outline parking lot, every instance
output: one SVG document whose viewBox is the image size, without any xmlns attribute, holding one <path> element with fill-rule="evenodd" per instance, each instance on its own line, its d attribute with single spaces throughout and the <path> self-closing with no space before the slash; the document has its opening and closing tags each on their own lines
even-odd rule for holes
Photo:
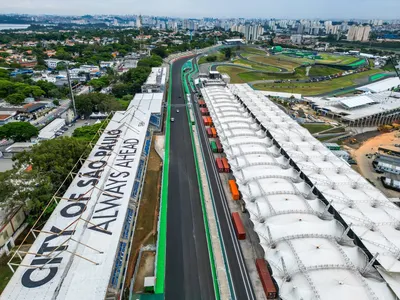
<svg viewBox="0 0 400 300">
<path fill-rule="evenodd" d="M 58 136 L 60 136 L 71 137 L 75 129 L 85 126 L 93 125 L 97 120 L 90 119 L 86 120 L 82 120 L 80 119 L 75 122 L 75 123 L 68 125 L 67 125 L 63 128 L 67 129 L 65 132 Z"/>
</svg>

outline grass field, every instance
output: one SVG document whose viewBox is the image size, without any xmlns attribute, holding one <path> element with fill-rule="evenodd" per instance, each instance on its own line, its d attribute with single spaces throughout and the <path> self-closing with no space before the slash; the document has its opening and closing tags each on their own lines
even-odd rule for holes
<svg viewBox="0 0 400 300">
<path fill-rule="evenodd" d="M 279 68 L 271 66 L 267 66 L 259 64 L 241 59 L 239 59 L 234 61 L 235 64 L 244 65 L 242 66 L 250 67 L 256 70 L 259 70 L 269 72 L 279 72 L 281 71 Z"/>
<path fill-rule="evenodd" d="M 208 63 L 207 58 L 208 57 L 216 57 L 215 63 L 216 62 L 221 62 L 226 61 L 225 55 L 222 53 L 218 51 L 216 52 L 211 54 L 206 57 L 207 56 L 202 56 L 199 60 L 199 64 Z"/>
<path fill-rule="evenodd" d="M 305 68 L 297 68 L 294 74 L 281 73 L 277 73 L 269 74 L 261 72 L 253 71 L 244 68 L 232 66 L 217 66 L 217 70 L 222 73 L 227 73 L 231 78 L 231 83 L 242 83 L 260 80 L 270 80 L 293 79 L 291 80 L 299 79 L 303 79 L 307 78 L 304 73 L 306 73 Z"/>
<path fill-rule="evenodd" d="M 245 52 L 241 54 L 249 53 L 250 55 L 253 54 L 257 54 L 266 55 L 266 52 L 260 49 L 255 48 L 251 47 L 241 47 L 241 51 L 242 50 Z M 245 56 L 244 54 L 243 56 Z"/>
<path fill-rule="evenodd" d="M 359 60 L 359 58 L 350 56 L 344 56 L 331 54 L 325 53 L 320 53 L 319 55 L 324 59 L 316 61 L 319 63 L 333 64 L 346 65 L 354 63 Z"/>
<path fill-rule="evenodd" d="M 0 294 L 2 293 L 12 276 L 13 274 L 7 264 L 9 259 L 9 257 L 5 255 L 0 258 Z"/>
<path fill-rule="evenodd" d="M 326 76 L 333 75 L 344 71 L 341 70 L 336 68 L 325 66 L 312 66 L 309 72 L 309 76 L 313 77 L 322 76 Z"/>
<path fill-rule="evenodd" d="M 256 89 L 272 91 L 283 92 L 289 92 L 298 93 L 309 96 L 322 94 L 332 92 L 339 89 L 348 87 L 353 86 L 359 84 L 359 79 L 364 77 L 373 75 L 381 72 L 381 70 L 370 70 L 368 71 L 346 76 L 331 80 L 319 82 L 305 83 L 299 83 L 293 82 L 287 83 L 270 83 L 253 85 Z"/>
<path fill-rule="evenodd" d="M 297 61 L 294 59 L 286 56 L 280 55 L 268 56 L 262 57 L 264 56 L 256 56 L 252 55 L 254 56 L 249 56 L 248 59 L 257 62 L 265 64 L 272 66 L 279 67 L 292 71 L 296 68 L 300 66 L 302 64 L 298 59 Z"/>
<path fill-rule="evenodd" d="M 230 82 L 233 83 L 245 83 L 245 81 L 240 78 L 239 74 L 244 72 L 248 72 L 249 70 L 244 68 L 231 66 L 219 66 L 218 65 L 217 70 L 222 73 L 226 73 L 230 76 L 231 80 Z"/>
<path fill-rule="evenodd" d="M 305 128 L 312 134 L 324 131 L 325 130 L 327 130 L 334 127 L 328 124 L 302 124 L 301 126 Z"/>
</svg>

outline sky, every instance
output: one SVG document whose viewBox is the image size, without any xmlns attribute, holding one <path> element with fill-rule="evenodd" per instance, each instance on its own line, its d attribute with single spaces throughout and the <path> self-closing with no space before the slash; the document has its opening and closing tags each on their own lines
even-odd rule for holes
<svg viewBox="0 0 400 300">
<path fill-rule="evenodd" d="M 12 1 L 6 0 L 1 0 L 0 13 L 54 14 L 63 15 L 108 14 L 135 14 L 189 18 L 212 17 L 277 18 L 289 18 L 293 19 L 308 18 L 331 19 L 393 19 L 400 18 L 400 0 L 246 0 L 202 0 L 198 1 L 188 0 L 16 0 Z"/>
</svg>

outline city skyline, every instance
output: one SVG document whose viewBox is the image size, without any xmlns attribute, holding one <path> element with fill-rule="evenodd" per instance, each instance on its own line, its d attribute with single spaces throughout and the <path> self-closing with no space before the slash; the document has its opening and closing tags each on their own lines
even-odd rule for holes
<svg viewBox="0 0 400 300">
<path fill-rule="evenodd" d="M 356 0 L 352 1 L 340 0 L 334 2 L 328 1 L 307 0 L 300 2 L 294 2 L 290 0 L 282 0 L 278 2 L 257 0 L 253 0 L 251 4 L 244 5 L 237 0 L 216 2 L 209 0 L 203 0 L 202 5 L 198 4 L 195 9 L 182 0 L 177 0 L 172 3 L 158 0 L 149 0 L 144 3 L 137 0 L 113 0 L 112 2 L 104 0 L 71 0 L 66 3 L 62 2 L 56 4 L 51 0 L 20 0 L 22 1 L 4 3 L 2 7 L 2 13 L 37 14 L 75 15 L 96 14 L 106 14 L 123 15 L 132 14 L 155 15 L 171 17 L 197 18 L 204 17 L 229 18 L 258 18 L 297 19 L 302 18 L 316 19 L 383 19 L 387 20 L 399 18 L 397 13 L 400 9 L 400 1 L 394 0 Z M 371 9 L 360 9 L 360 7 L 366 7 Z"/>
</svg>

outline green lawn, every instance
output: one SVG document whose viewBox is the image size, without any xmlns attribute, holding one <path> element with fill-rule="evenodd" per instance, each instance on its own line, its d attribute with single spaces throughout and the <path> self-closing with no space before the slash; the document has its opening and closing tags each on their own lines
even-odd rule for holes
<svg viewBox="0 0 400 300">
<path fill-rule="evenodd" d="M 199 60 L 199 64 L 207 63 L 210 61 L 207 61 L 207 57 L 216 57 L 215 63 L 216 62 L 221 62 L 226 61 L 225 55 L 222 53 L 218 51 L 217 52 L 210 54 L 207 56 L 202 56 Z"/>
<path fill-rule="evenodd" d="M 244 65 L 242 66 L 250 67 L 256 70 L 259 70 L 269 72 L 280 72 L 280 69 L 276 67 L 271 66 L 267 66 L 248 61 L 241 59 L 239 59 L 234 61 L 235 64 Z"/>
<path fill-rule="evenodd" d="M 309 96 L 322 94 L 332 92 L 339 89 L 353 86 L 359 84 L 359 79 L 364 77 L 368 77 L 377 73 L 381 73 L 381 70 L 368 70 L 370 71 L 363 72 L 342 77 L 336 79 L 319 82 L 303 83 L 292 82 L 278 83 L 272 83 L 260 84 L 254 85 L 255 89 L 282 92 L 289 92 L 298 93 Z"/>
<path fill-rule="evenodd" d="M 1 258 L 0 259 L 0 294 L 1 294 L 11 278 L 13 274 L 9 267 L 8 267 L 7 263 L 9 259 L 9 257 L 5 255 Z"/>
<path fill-rule="evenodd" d="M 350 56 L 344 56 L 331 54 L 325 53 L 319 53 L 319 55 L 324 59 L 320 60 L 317 60 L 318 63 L 332 64 L 347 65 L 355 62 L 359 60 L 359 58 Z"/>
<path fill-rule="evenodd" d="M 292 71 L 296 68 L 300 66 L 302 63 L 298 60 L 291 58 L 287 56 L 282 55 L 264 56 L 266 57 L 255 55 L 257 56 L 251 56 L 247 59 L 257 62 L 265 64 L 272 66 L 279 67 Z"/>
<path fill-rule="evenodd" d="M 242 48 L 244 52 L 243 51 L 242 55 L 244 56 L 246 55 L 243 55 L 244 54 L 248 53 L 251 54 L 257 54 L 266 55 L 266 52 L 260 49 L 255 48 L 251 47 L 244 47 Z"/>
<path fill-rule="evenodd" d="M 233 66 L 217 66 L 217 70 L 222 73 L 227 73 L 231 78 L 231 83 L 242 83 L 260 80 L 274 80 L 289 79 L 293 80 L 306 78 L 305 73 L 305 68 L 297 68 L 294 74 L 282 73 L 276 73 L 270 74 L 257 71 L 250 71 L 249 69 Z"/>
<path fill-rule="evenodd" d="M 231 80 L 229 81 L 232 83 L 245 83 L 245 81 L 243 81 L 239 75 L 239 74 L 244 72 L 248 72 L 248 69 L 243 68 L 239 67 L 229 66 L 218 66 L 217 69 L 220 73 L 226 73 L 230 76 Z"/>
<path fill-rule="evenodd" d="M 305 128 L 312 134 L 324 131 L 325 130 L 327 130 L 334 127 L 328 124 L 302 124 L 301 126 Z"/>
<path fill-rule="evenodd" d="M 309 76 L 313 77 L 322 76 L 327 76 L 337 74 L 344 71 L 339 69 L 327 66 L 321 66 L 317 65 L 319 66 L 312 66 L 309 72 Z"/>
</svg>

